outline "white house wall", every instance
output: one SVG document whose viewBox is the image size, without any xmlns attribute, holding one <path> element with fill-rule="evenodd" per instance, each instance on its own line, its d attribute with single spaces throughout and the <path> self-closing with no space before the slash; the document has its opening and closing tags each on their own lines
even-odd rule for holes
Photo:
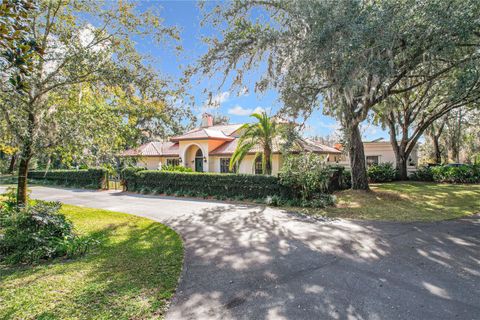
<svg viewBox="0 0 480 320">
<path fill-rule="evenodd" d="M 392 145 L 388 142 L 376 142 L 374 143 L 364 143 L 364 147 L 365 157 L 370 156 L 379 156 L 379 163 L 392 163 L 395 167 L 396 161 L 395 154 Z M 407 161 L 407 170 L 409 174 L 415 171 L 418 164 L 418 147 L 415 147 L 411 152 L 410 156 L 411 162 L 415 165 L 410 165 Z M 348 154 L 341 159 L 343 160 L 338 163 L 348 168 L 350 168 L 348 157 Z"/>
<path fill-rule="evenodd" d="M 146 168 L 149 170 L 156 170 L 161 169 L 162 166 L 167 165 L 167 159 L 177 159 L 179 158 L 170 156 L 168 157 L 143 157 L 137 159 L 137 166 Z M 226 156 L 213 156 L 207 157 L 207 162 L 204 162 L 204 171 L 220 173 L 220 158 L 230 158 L 231 156 Z M 246 155 L 239 167 L 239 173 L 246 174 L 254 174 L 254 163 L 255 155 Z M 189 149 L 193 144 L 188 144 L 183 150 L 188 149 L 186 154 L 186 159 L 182 159 L 182 163 L 179 164 L 193 169 L 196 167 L 190 162 L 195 159 L 195 155 L 198 149 L 197 145 Z M 274 154 L 272 157 L 272 175 L 278 175 L 283 162 L 280 154 Z M 208 145 L 199 143 L 199 146 L 205 147 Z"/>
<path fill-rule="evenodd" d="M 396 161 L 395 154 L 392 145 L 389 143 L 381 142 L 383 143 L 364 143 L 365 156 L 379 156 L 379 163 L 391 163 L 395 165 Z M 416 146 L 410 154 L 410 158 L 415 165 L 415 167 L 418 163 L 418 150 Z"/>
<path fill-rule="evenodd" d="M 162 161 L 160 160 L 163 158 L 159 157 L 145 157 L 141 158 L 138 158 L 137 162 L 137 166 L 146 168 L 149 170 L 156 170 L 161 168 Z"/>
<path fill-rule="evenodd" d="M 395 157 L 392 146 L 389 144 L 378 143 L 372 144 L 365 143 L 364 148 L 365 156 L 378 156 L 379 158 L 379 163 L 385 163 L 389 162 L 393 164 L 396 162 Z"/>
</svg>

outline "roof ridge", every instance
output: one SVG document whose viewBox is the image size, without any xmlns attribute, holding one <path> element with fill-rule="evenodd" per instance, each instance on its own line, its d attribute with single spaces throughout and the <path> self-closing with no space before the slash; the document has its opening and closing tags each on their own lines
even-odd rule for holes
<svg viewBox="0 0 480 320">
<path fill-rule="evenodd" d="M 160 152 L 155 145 L 155 141 L 151 141 L 150 143 L 157 152 L 158 153 L 161 155 L 163 154 L 161 150 Z M 159 141 L 157 142 L 164 143 L 160 141 Z"/>
</svg>

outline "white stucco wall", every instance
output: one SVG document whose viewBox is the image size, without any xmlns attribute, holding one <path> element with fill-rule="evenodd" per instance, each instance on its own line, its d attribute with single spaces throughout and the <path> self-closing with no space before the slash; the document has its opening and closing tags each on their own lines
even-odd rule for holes
<svg viewBox="0 0 480 320">
<path fill-rule="evenodd" d="M 139 158 L 136 165 L 140 167 L 145 167 L 149 170 L 156 170 L 161 169 L 161 166 L 167 165 L 167 159 L 178 159 L 178 157 L 173 157 L 169 156 L 167 157 L 147 157 Z"/>
<path fill-rule="evenodd" d="M 392 145 L 388 142 L 379 142 L 375 143 L 364 143 L 365 156 L 379 156 L 379 163 L 386 163 L 391 162 L 394 166 L 396 162 L 395 154 Z M 415 148 L 410 155 L 410 158 L 415 165 L 416 166 L 418 162 L 418 150 L 419 149 Z"/>
<path fill-rule="evenodd" d="M 365 157 L 370 156 L 379 156 L 379 163 L 392 163 L 395 167 L 396 161 L 395 154 L 392 145 L 388 142 L 376 142 L 374 143 L 364 143 L 364 147 Z M 411 151 L 410 157 L 411 161 L 414 165 L 410 166 L 407 162 L 407 169 L 409 173 L 416 171 L 416 167 L 418 166 L 418 147 L 416 147 Z M 349 163 L 348 155 L 342 157 L 342 161 L 338 163 L 348 168 L 350 166 Z"/>
<path fill-rule="evenodd" d="M 141 167 L 145 167 L 149 170 L 156 170 L 161 168 L 162 160 L 162 158 L 160 157 L 145 157 L 141 158 L 138 158 L 137 162 L 137 166 Z"/>
<path fill-rule="evenodd" d="M 240 165 L 238 172 L 244 174 L 254 174 L 254 155 L 247 155 L 243 160 Z M 220 159 L 225 158 L 230 158 L 230 156 L 211 156 L 210 159 L 210 172 L 215 172 L 219 173 L 221 171 L 220 164 Z M 280 169 L 282 161 L 281 160 L 281 156 L 275 153 L 272 157 L 272 174 L 277 176 Z"/>
</svg>

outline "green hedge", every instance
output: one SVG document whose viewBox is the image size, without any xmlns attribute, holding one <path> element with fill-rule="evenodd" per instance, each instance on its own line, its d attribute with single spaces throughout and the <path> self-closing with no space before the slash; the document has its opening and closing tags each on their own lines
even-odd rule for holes
<svg viewBox="0 0 480 320">
<path fill-rule="evenodd" d="M 431 168 L 433 175 L 433 180 L 438 182 L 461 183 L 480 183 L 480 165 L 465 165 L 456 167 L 450 166 L 445 166 L 433 167 Z"/>
<path fill-rule="evenodd" d="M 410 177 L 412 180 L 425 181 L 443 182 L 452 183 L 480 183 L 480 165 L 464 165 L 456 167 L 452 166 L 448 166 L 426 167 L 420 169 Z"/>
<path fill-rule="evenodd" d="M 98 189 L 107 189 L 107 171 L 104 169 L 87 169 L 85 170 L 52 170 L 47 172 L 43 171 L 30 171 L 28 174 L 28 178 L 34 181 L 53 183 L 67 186 L 84 187 Z"/>
<path fill-rule="evenodd" d="M 432 182 L 434 181 L 433 174 L 433 173 L 430 167 L 421 167 L 416 170 L 416 171 L 412 173 L 409 177 L 410 180 L 419 181 Z"/>
<path fill-rule="evenodd" d="M 159 193 L 174 194 L 181 191 L 184 195 L 201 196 L 210 196 L 230 198 L 257 199 L 265 198 L 269 196 L 277 196 L 283 198 L 295 198 L 299 196 L 291 189 L 281 185 L 277 177 L 260 175 L 230 174 L 185 172 L 169 172 L 157 170 L 142 170 L 138 168 L 128 168 L 123 171 L 122 178 L 125 190 L 129 191 L 147 193 Z"/>
<path fill-rule="evenodd" d="M 380 163 L 382 164 L 378 164 L 370 166 L 367 171 L 369 182 L 375 183 L 382 182 L 390 182 L 396 180 L 397 172 L 396 170 L 391 163 Z"/>
</svg>

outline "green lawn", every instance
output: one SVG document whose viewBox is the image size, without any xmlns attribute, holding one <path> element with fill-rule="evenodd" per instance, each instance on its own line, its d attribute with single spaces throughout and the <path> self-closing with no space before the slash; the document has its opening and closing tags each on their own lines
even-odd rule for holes
<svg viewBox="0 0 480 320">
<path fill-rule="evenodd" d="M 480 212 L 480 185 L 461 185 L 415 182 L 393 182 L 395 183 L 371 184 L 372 191 L 367 193 L 359 191 L 347 190 L 336 193 L 337 199 L 337 207 L 318 210 L 310 210 L 309 213 L 319 214 L 331 217 L 378 220 L 407 221 L 436 221 L 457 218 Z"/>
<path fill-rule="evenodd" d="M 172 229 L 150 220 L 120 213 L 65 205 L 62 210 L 73 222 L 79 233 L 91 235 L 100 240 L 100 244 L 84 256 L 69 261 L 59 260 L 33 267 L 12 267 L 0 266 L 0 319 L 162 319 L 169 300 L 174 293 L 181 270 L 183 258 L 183 250 L 181 238 Z"/>
</svg>

